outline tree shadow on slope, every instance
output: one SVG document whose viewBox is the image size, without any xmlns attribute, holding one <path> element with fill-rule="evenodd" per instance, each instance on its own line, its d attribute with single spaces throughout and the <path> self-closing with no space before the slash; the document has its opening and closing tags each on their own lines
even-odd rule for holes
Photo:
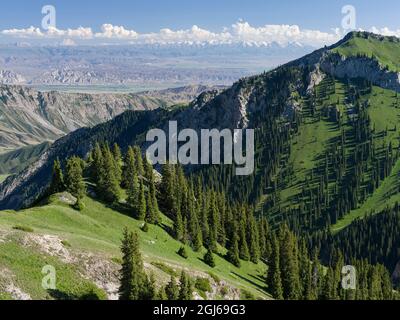
<svg viewBox="0 0 400 320">
<path fill-rule="evenodd" d="M 57 289 L 49 289 L 47 291 L 52 298 L 56 300 L 76 300 L 91 301 L 95 301 L 104 300 L 104 297 L 100 297 L 100 296 L 95 290 L 91 290 L 85 293 L 78 295 L 70 293 L 65 292 Z"/>
</svg>

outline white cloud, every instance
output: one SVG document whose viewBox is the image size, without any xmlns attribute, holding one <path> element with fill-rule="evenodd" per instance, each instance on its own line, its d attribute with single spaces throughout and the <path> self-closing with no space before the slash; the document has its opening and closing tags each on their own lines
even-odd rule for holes
<svg viewBox="0 0 400 320">
<path fill-rule="evenodd" d="M 101 28 L 102 33 L 96 33 L 95 37 L 102 38 L 106 38 L 113 39 L 111 38 L 124 39 L 133 39 L 137 38 L 138 34 L 133 30 L 128 30 L 126 29 L 122 26 L 114 26 L 110 24 L 103 24 Z"/>
<path fill-rule="evenodd" d="M 25 38 L 34 37 L 43 37 L 44 35 L 39 28 L 36 28 L 32 26 L 30 28 L 22 29 L 12 29 L 4 30 L 1 32 L 3 35 L 19 37 Z"/>
<path fill-rule="evenodd" d="M 388 28 L 387 27 L 381 28 L 372 27 L 370 31 L 374 33 L 379 34 L 386 36 L 393 36 L 400 37 L 400 29 L 396 30 L 391 30 Z"/>
<path fill-rule="evenodd" d="M 31 26 L 30 28 L 22 29 L 13 29 L 5 30 L 1 31 L 2 35 L 11 36 L 25 38 L 50 38 L 48 39 L 59 38 L 69 37 L 71 38 L 90 39 L 94 36 L 91 28 L 86 28 L 80 27 L 76 29 L 71 29 L 61 30 L 53 27 L 49 27 L 48 31 L 42 31 L 41 29 Z"/>
<path fill-rule="evenodd" d="M 25 29 L 13 29 L 0 31 L 3 36 L 25 38 L 54 39 L 61 39 L 65 41 L 86 40 L 103 40 L 134 44 L 225 44 L 244 43 L 248 45 L 257 46 L 268 45 L 272 43 L 277 43 L 283 46 L 293 43 L 318 47 L 332 44 L 338 41 L 343 35 L 340 29 L 334 29 L 330 32 L 324 32 L 317 30 L 302 29 L 297 25 L 267 25 L 256 27 L 251 25 L 247 22 L 240 20 L 230 27 L 224 29 L 220 32 L 213 32 L 199 27 L 195 25 L 190 29 L 178 30 L 173 30 L 165 28 L 155 33 L 145 33 L 141 34 L 133 30 L 129 30 L 122 26 L 115 26 L 111 24 L 103 24 L 100 32 L 94 33 L 91 28 L 80 27 L 76 29 L 70 29 L 62 30 L 54 28 L 44 31 L 38 28 L 32 27 Z M 393 31 L 386 28 L 379 29 L 374 27 L 369 31 L 386 35 L 400 36 L 400 30 Z"/>
</svg>

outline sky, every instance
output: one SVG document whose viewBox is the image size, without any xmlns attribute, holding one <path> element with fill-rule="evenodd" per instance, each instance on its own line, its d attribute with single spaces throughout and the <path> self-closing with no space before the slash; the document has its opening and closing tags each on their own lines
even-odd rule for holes
<svg viewBox="0 0 400 320">
<path fill-rule="evenodd" d="M 110 1 L 84 0 L 4 0 L 0 13 L 0 27 L 1 37 L 9 39 L 22 38 L 26 40 L 33 39 L 52 39 L 69 44 L 74 44 L 84 40 L 101 42 L 114 40 L 136 42 L 193 42 L 212 41 L 216 42 L 243 41 L 258 43 L 275 41 L 279 43 L 294 42 L 319 45 L 335 41 L 341 36 L 337 33 L 347 31 L 342 29 L 342 8 L 346 5 L 351 5 L 355 8 L 356 28 L 380 33 L 400 36 L 400 20 L 397 16 L 400 11 L 400 1 L 396 0 L 379 1 L 375 0 L 305 0 L 301 2 L 296 0 L 203 0 L 199 1 L 187 0 L 116 0 Z M 56 10 L 55 28 L 50 33 L 42 29 L 42 9 L 43 5 L 52 5 Z"/>
</svg>

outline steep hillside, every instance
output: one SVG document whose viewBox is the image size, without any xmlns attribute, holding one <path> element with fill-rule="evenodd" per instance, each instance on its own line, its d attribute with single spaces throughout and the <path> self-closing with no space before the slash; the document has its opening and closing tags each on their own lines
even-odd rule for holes
<svg viewBox="0 0 400 320">
<path fill-rule="evenodd" d="M 382 66 L 376 55 L 366 56 L 359 49 L 350 50 L 345 56 L 342 50 L 349 50 L 356 41 L 358 49 L 380 40 L 386 51 L 391 52 L 400 46 L 398 42 L 366 33 L 351 33 L 336 45 L 319 50 L 303 58 L 264 74 L 242 79 L 229 88 L 221 92 L 215 90 L 201 94 L 190 106 L 142 112 L 129 111 L 104 124 L 91 128 L 79 130 L 59 140 L 35 163 L 18 175 L 10 178 L 0 186 L 0 208 L 19 208 L 31 205 L 46 188 L 50 180 L 51 168 L 55 158 L 65 159 L 73 155 L 85 158 L 97 142 L 118 143 L 125 152 L 129 145 L 138 144 L 145 148 L 144 137 L 149 128 L 158 127 L 166 129 L 168 120 L 177 120 L 180 128 L 192 128 L 198 130 L 205 128 L 256 128 L 256 169 L 254 175 L 247 177 L 234 177 L 231 167 L 192 168 L 191 173 L 201 177 L 206 185 L 225 192 L 233 200 L 253 205 L 275 225 L 287 222 L 294 230 L 310 234 L 328 228 L 339 230 L 371 211 L 379 211 L 386 203 L 391 204 L 397 201 L 398 191 L 396 181 L 399 159 L 399 127 L 397 123 L 400 107 L 398 99 L 400 84 L 398 74 Z"/>
<path fill-rule="evenodd" d="M 69 194 L 60 194 L 52 197 L 50 204 L 19 212 L 0 212 L 0 298 L 27 299 L 82 299 L 92 296 L 113 299 L 118 298 L 118 272 L 121 260 L 120 245 L 123 229 L 127 227 L 132 230 L 139 232 L 146 270 L 155 273 L 158 285 L 165 285 L 170 279 L 171 275 L 179 276 L 181 270 L 185 269 L 194 281 L 198 278 L 207 278 L 212 286 L 212 292 L 206 293 L 197 291 L 197 296 L 205 295 L 213 299 L 239 299 L 244 290 L 259 298 L 268 298 L 263 290 L 264 286 L 265 265 L 243 262 L 241 269 L 235 267 L 222 258 L 216 257 L 217 267 L 209 268 L 202 260 L 205 251 L 196 253 L 187 248 L 189 256 L 187 260 L 182 258 L 176 253 L 182 245 L 171 237 L 166 230 L 172 223 L 167 217 L 162 217 L 164 227 L 150 226 L 149 232 L 141 232 L 142 222 L 132 219 L 123 212 L 108 207 L 90 198 L 83 199 L 86 207 L 82 212 L 74 211 L 68 204 Z M 47 265 L 55 266 L 57 274 L 57 290 L 46 290 L 41 287 L 42 268 Z"/>
<path fill-rule="evenodd" d="M 8 152 L 9 153 L 0 154 L 0 175 L 9 175 L 18 173 L 37 160 L 51 145 L 48 141 L 39 145 L 29 146 L 18 149 L 17 150 Z"/>
<path fill-rule="evenodd" d="M 150 110 L 162 107 L 168 107 L 176 104 L 187 103 L 203 92 L 212 89 L 205 86 L 193 86 L 155 92 L 148 92 L 136 94 L 93 94 L 54 92 L 39 92 L 27 87 L 7 86 L 2 85 L 0 89 L 0 149 L 15 149 L 23 146 L 40 144 L 46 141 L 53 141 L 71 132 L 83 127 L 90 127 L 109 120 L 127 110 Z"/>
</svg>

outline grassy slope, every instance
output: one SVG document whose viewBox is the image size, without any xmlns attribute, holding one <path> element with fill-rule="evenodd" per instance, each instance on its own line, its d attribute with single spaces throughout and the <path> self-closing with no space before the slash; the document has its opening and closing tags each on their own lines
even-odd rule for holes
<svg viewBox="0 0 400 320">
<path fill-rule="evenodd" d="M 354 37 L 339 47 L 332 50 L 332 51 L 340 54 L 347 57 L 355 56 L 360 53 L 369 57 L 375 56 L 378 60 L 383 66 L 388 66 L 391 71 L 400 71 L 400 44 L 397 42 L 392 42 L 386 38 L 382 41 L 374 38 L 364 39 L 358 37 Z"/>
<path fill-rule="evenodd" d="M 8 176 L 9 175 L 0 175 L 0 183 L 2 183 Z"/>
<path fill-rule="evenodd" d="M 364 99 L 369 99 L 371 106 L 368 110 L 372 122 L 375 126 L 376 135 L 388 129 L 388 135 L 375 140 L 378 147 L 392 143 L 395 150 L 399 144 L 400 130 L 399 122 L 400 116 L 400 109 L 396 108 L 397 102 L 397 97 L 395 93 L 389 90 L 385 90 L 374 86 L 372 94 Z M 398 161 L 393 169 L 391 174 L 365 203 L 361 205 L 359 209 L 353 211 L 334 226 L 332 230 L 337 231 L 347 226 L 356 219 L 362 217 L 371 212 L 376 213 L 400 200 L 399 178 L 400 174 L 400 161 Z"/>
<path fill-rule="evenodd" d="M 323 118 L 319 121 L 310 115 L 307 109 L 303 109 L 304 123 L 301 127 L 299 133 L 293 138 L 292 151 L 289 163 L 293 166 L 294 174 L 289 184 L 281 190 L 281 198 L 283 207 L 292 205 L 291 198 L 301 192 L 306 177 L 311 175 L 312 170 L 317 168 L 320 156 L 323 155 L 331 140 L 341 134 L 337 126 Z M 399 146 L 400 128 L 399 122 L 400 116 L 400 110 L 397 96 L 393 91 L 382 89 L 378 87 L 373 87 L 372 93 L 361 97 L 360 101 L 370 100 L 370 106 L 368 111 L 375 129 L 375 147 L 380 148 L 392 142 L 394 150 Z M 400 189 L 399 185 L 400 169 L 400 160 L 394 168 L 391 174 L 374 193 L 358 209 L 351 212 L 331 228 L 335 231 L 343 229 L 356 219 L 364 216 L 372 212 L 379 212 L 388 205 L 393 205 L 396 201 L 400 202 Z M 325 79 L 317 88 L 317 110 L 321 110 L 325 106 L 329 106 L 339 102 L 338 107 L 345 112 L 345 99 L 346 95 L 345 86 L 339 81 L 335 81 L 335 93 L 325 92 L 330 80 Z M 346 153 L 350 154 L 353 147 L 349 147 Z M 387 137 L 381 134 L 387 129 Z M 345 125 L 346 130 L 349 130 L 349 126 Z"/>
<path fill-rule="evenodd" d="M 204 253 L 195 253 L 189 249 L 189 258 L 185 260 L 179 257 L 176 253 L 181 244 L 170 237 L 164 229 L 151 225 L 149 233 L 144 233 L 139 230 L 142 223 L 90 199 L 85 199 L 86 208 L 81 214 L 60 202 L 19 212 L 0 212 L 0 230 L 7 231 L 18 225 L 29 226 L 38 234 L 55 235 L 69 243 L 72 249 L 101 255 L 110 260 L 120 259 L 120 253 L 119 249 L 122 231 L 125 226 L 140 233 L 142 251 L 146 262 L 160 262 L 203 272 L 212 272 L 233 286 L 247 290 L 259 297 L 267 297 L 262 290 L 264 286 L 262 278 L 266 271 L 264 264 L 255 265 L 244 261 L 241 269 L 236 268 L 220 257 L 216 257 L 217 268 L 211 269 L 201 261 Z M 57 270 L 64 270 L 64 274 L 59 279 L 64 292 L 78 295 L 86 290 L 88 283 L 78 283 L 83 279 L 79 275 L 79 266 L 71 266 L 67 268 L 58 260 L 35 251 L 29 250 L 19 245 L 17 240 L 10 243 L 0 243 L 0 268 L 5 266 L 16 274 L 18 286 L 35 298 L 48 298 L 48 293 L 40 287 L 42 276 L 40 271 L 43 266 L 49 263 L 58 266 Z M 168 226 L 171 222 L 164 217 L 164 223 Z"/>
<path fill-rule="evenodd" d="M 0 175 L 15 174 L 21 171 L 34 162 L 50 147 L 50 142 L 45 142 L 39 145 L 30 146 L 22 148 L 2 154 L 0 154 Z"/>
</svg>

